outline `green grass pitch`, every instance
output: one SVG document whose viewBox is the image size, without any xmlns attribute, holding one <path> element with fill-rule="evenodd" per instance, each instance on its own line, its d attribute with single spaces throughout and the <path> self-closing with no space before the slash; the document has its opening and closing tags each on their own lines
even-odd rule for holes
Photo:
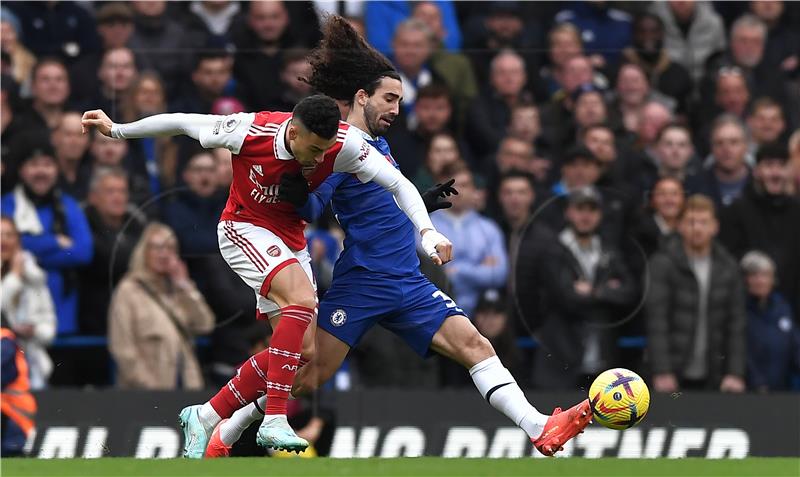
<svg viewBox="0 0 800 477">
<path fill-rule="evenodd" d="M 205 477 L 209 476 L 266 477 L 293 476 L 311 477 L 316 476 L 447 476 L 460 477 L 483 476 L 556 476 L 561 477 L 578 476 L 585 477 L 606 476 L 610 477 L 637 476 L 649 477 L 658 476 L 757 476 L 761 477 L 784 476 L 800 477 L 800 458 L 751 458 L 740 460 L 670 459 L 635 460 L 631 459 L 584 459 L 576 458 L 554 459 L 457 459 L 431 458 L 365 459 L 302 459 L 238 458 L 202 461 L 191 461 L 179 459 L 159 460 L 144 460 L 124 458 L 106 458 L 102 459 L 61 459 L 47 460 L 25 459 L 1 459 L 2 477 L 31 476 L 66 477 L 91 477 L 176 476 Z"/>
</svg>

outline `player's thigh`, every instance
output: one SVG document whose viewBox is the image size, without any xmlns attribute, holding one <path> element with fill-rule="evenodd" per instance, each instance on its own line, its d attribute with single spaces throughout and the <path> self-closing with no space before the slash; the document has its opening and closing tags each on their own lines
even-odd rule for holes
<svg viewBox="0 0 800 477">
<path fill-rule="evenodd" d="M 315 308 L 316 300 L 313 282 L 306 268 L 293 251 L 286 246 L 284 242 L 269 230 L 244 222 L 222 221 L 218 227 L 218 235 L 221 254 L 231 268 L 259 295 L 275 303 L 277 309 L 293 304 Z M 270 307 L 262 302 L 258 305 L 261 312 Z"/>
<path fill-rule="evenodd" d="M 396 287 L 374 280 L 370 275 L 358 274 L 354 277 L 336 278 L 320 304 L 317 325 L 320 331 L 324 330 L 328 334 L 352 348 L 356 347 L 362 337 L 371 327 L 380 322 L 382 318 L 395 309 L 400 299 L 400 294 Z"/>
<path fill-rule="evenodd" d="M 322 329 L 317 331 L 316 342 L 316 352 L 313 359 L 299 371 L 295 381 L 293 392 L 295 396 L 306 394 L 315 390 L 331 378 L 339 368 L 351 349 L 349 345 Z"/>
<path fill-rule="evenodd" d="M 406 342 L 415 352 L 424 357 L 431 355 L 433 350 L 442 353 L 442 349 L 433 348 L 434 338 L 444 324 L 451 316 L 464 314 L 452 299 L 440 290 L 422 275 L 418 275 L 398 280 L 397 285 L 402 291 L 402 300 L 399 306 L 399 312 L 382 321 L 381 325 L 394 333 Z"/>
<path fill-rule="evenodd" d="M 468 368 L 496 354 L 488 339 L 483 336 L 465 315 L 451 315 L 445 319 L 438 331 L 434 334 L 431 344 L 432 349 Z"/>
</svg>

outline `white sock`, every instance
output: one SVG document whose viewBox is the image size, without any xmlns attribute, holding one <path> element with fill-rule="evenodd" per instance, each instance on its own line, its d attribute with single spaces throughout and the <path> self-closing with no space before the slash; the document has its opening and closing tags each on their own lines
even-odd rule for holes
<svg viewBox="0 0 800 477">
<path fill-rule="evenodd" d="M 204 427 L 206 431 L 209 435 L 221 420 L 221 418 L 211 405 L 210 402 L 205 402 L 201 407 L 198 414 L 199 419 L 201 423 Z"/>
<path fill-rule="evenodd" d="M 231 446 L 238 441 L 244 431 L 253 423 L 260 419 L 264 416 L 264 408 L 266 401 L 266 396 L 262 396 L 256 401 L 251 403 L 247 406 L 238 410 L 225 422 L 220 427 L 220 438 L 224 445 Z"/>
<path fill-rule="evenodd" d="M 536 410 L 528 401 L 512 375 L 503 365 L 497 356 L 493 356 L 474 365 L 469 372 L 476 386 L 483 397 L 496 409 L 505 415 L 526 432 L 531 439 L 537 439 L 542 432 L 549 416 L 543 414 Z"/>
</svg>

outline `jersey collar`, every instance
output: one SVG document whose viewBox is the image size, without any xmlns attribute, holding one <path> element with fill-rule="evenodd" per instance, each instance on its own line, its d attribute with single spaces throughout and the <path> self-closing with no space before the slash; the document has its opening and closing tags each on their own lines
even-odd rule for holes
<svg viewBox="0 0 800 477">
<path fill-rule="evenodd" d="M 286 129 L 291 119 L 291 117 L 282 123 L 279 128 L 276 135 L 274 143 L 275 145 L 274 151 L 275 153 L 275 157 L 280 160 L 294 160 L 295 158 L 289 151 L 285 143 Z"/>
</svg>

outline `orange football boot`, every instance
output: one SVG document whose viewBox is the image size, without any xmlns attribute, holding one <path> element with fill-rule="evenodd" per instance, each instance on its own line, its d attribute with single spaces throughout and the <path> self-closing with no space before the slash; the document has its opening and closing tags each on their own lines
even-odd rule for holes
<svg viewBox="0 0 800 477">
<path fill-rule="evenodd" d="M 563 412 L 559 408 L 555 408 L 553 414 L 548 418 L 541 436 L 536 439 L 532 439 L 532 443 L 543 455 L 552 456 L 557 452 L 563 449 L 563 445 L 569 440 L 581 433 L 588 425 L 591 422 L 592 414 L 589 400 L 587 399 Z"/>
<path fill-rule="evenodd" d="M 228 419 L 223 419 L 215 428 L 209 440 L 204 456 L 206 458 L 216 458 L 229 457 L 231 449 L 231 447 L 224 444 L 220 437 L 220 429 L 222 424 L 228 421 Z"/>
</svg>

